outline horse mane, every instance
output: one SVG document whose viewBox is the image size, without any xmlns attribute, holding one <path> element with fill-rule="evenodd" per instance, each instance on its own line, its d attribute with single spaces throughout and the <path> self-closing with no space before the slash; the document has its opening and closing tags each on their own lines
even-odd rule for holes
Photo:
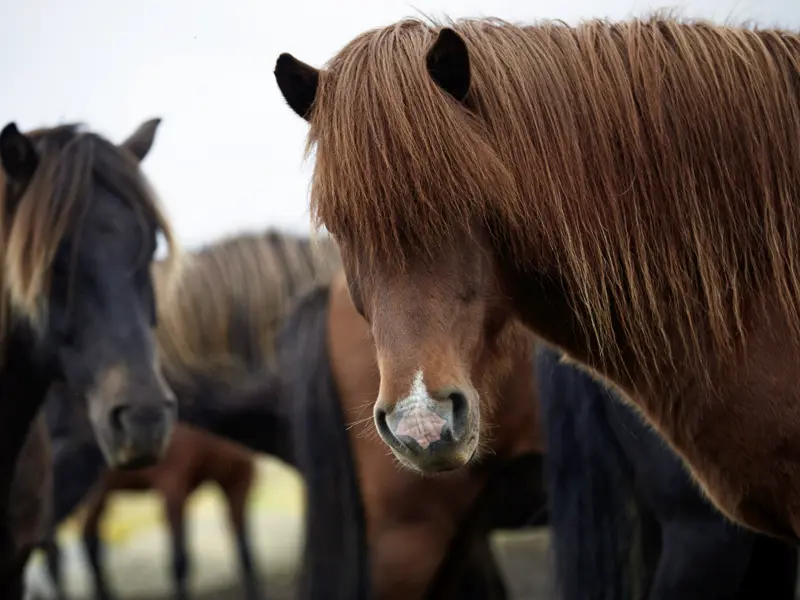
<svg viewBox="0 0 800 600">
<path fill-rule="evenodd" d="M 160 292 L 162 265 L 155 263 L 153 269 L 159 317 L 157 336 L 162 368 L 170 381 L 191 386 L 197 375 L 219 381 L 233 381 L 247 375 L 275 367 L 275 340 L 278 331 L 298 298 L 318 283 L 328 281 L 341 267 L 338 248 L 331 238 L 309 239 L 269 229 L 264 233 L 230 236 L 186 256 L 180 275 L 174 282 L 171 294 L 165 299 Z"/>
<path fill-rule="evenodd" d="M 0 338 L 4 339 L 10 316 L 23 316 L 35 327 L 41 327 L 48 309 L 47 302 L 53 261 L 59 244 L 69 234 L 79 243 L 81 226 L 91 196 L 88 192 L 97 177 L 106 187 L 132 208 L 144 228 L 146 222 L 153 223 L 164 234 L 169 250 L 165 273 L 174 273 L 180 253 L 172 228 L 155 194 L 142 174 L 135 159 L 126 152 L 96 134 L 84 130 L 81 124 L 66 124 L 51 128 L 40 129 L 27 133 L 38 152 L 39 164 L 18 205 L 12 210 L 7 206 L 5 175 L 0 170 L 0 277 L 2 281 Z"/>
<path fill-rule="evenodd" d="M 582 320 L 590 347 L 599 349 L 599 359 L 622 365 L 621 339 L 647 372 L 657 372 L 678 356 L 699 367 L 706 357 L 719 357 L 745 343 L 745 321 L 778 302 L 790 327 L 800 335 L 800 207 L 800 37 L 795 33 L 724 26 L 659 17 L 614 23 L 597 19 L 574 26 L 548 21 L 521 27 L 497 20 L 461 20 L 447 23 L 463 37 L 470 54 L 471 86 L 463 105 L 441 90 L 427 73 L 425 56 L 443 25 L 411 19 L 360 34 L 321 70 L 306 150 L 317 155 L 311 190 L 312 218 L 342 240 L 352 240 L 373 261 L 400 268 L 412 253 L 434 255 L 438 245 L 487 225 L 494 241 L 511 251 L 523 271 L 556 276 Z"/>
</svg>

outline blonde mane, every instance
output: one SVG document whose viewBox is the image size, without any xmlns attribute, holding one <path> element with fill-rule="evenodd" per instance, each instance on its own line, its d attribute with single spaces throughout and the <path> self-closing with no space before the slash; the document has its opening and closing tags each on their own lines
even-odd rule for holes
<svg viewBox="0 0 800 600">
<path fill-rule="evenodd" d="M 186 256 L 180 276 L 175 281 L 168 299 L 161 294 L 161 265 L 155 262 L 153 269 L 159 317 L 157 336 L 162 366 L 170 381 L 190 385 L 198 374 L 219 381 L 235 381 L 243 376 L 275 367 L 275 339 L 278 331 L 299 297 L 317 284 L 328 282 L 341 267 L 338 249 L 331 238 L 314 240 L 270 230 L 259 234 L 246 234 L 228 237 Z"/>
<path fill-rule="evenodd" d="M 321 70 L 307 147 L 317 152 L 311 192 L 312 217 L 334 234 L 352 242 L 374 261 L 399 267 L 412 251 L 431 254 L 457 233 L 487 226 L 495 237 L 510 245 L 523 270 L 559 276 L 601 359 L 621 364 L 620 335 L 646 371 L 657 372 L 678 355 L 701 368 L 707 357 L 723 357 L 744 345 L 747 320 L 777 300 L 796 335 L 800 334 L 800 220 L 800 35 L 774 30 L 757 30 L 653 18 L 615 23 L 597 20 L 572 27 L 553 21 L 522 27 L 495 20 L 465 20 L 449 23 L 465 41 L 470 54 L 471 84 L 464 106 L 437 87 L 426 68 L 426 55 L 442 26 L 411 19 L 362 34 L 347 45 Z"/>
<path fill-rule="evenodd" d="M 156 196 L 141 173 L 134 158 L 97 135 L 83 130 L 79 125 L 70 124 L 47 129 L 36 130 L 26 134 L 36 147 L 39 163 L 32 179 L 12 212 L 7 204 L 5 176 L 0 169 L 0 278 L 2 282 L 0 339 L 6 340 L 6 328 L 11 318 L 25 318 L 35 327 L 42 327 L 46 316 L 53 261 L 60 243 L 69 234 L 79 241 L 81 224 L 91 197 L 90 189 L 98 173 L 118 196 L 135 211 L 143 227 L 146 222 L 153 223 L 164 234 L 169 250 L 166 273 L 173 274 L 179 263 L 180 252 L 171 227 Z"/>
</svg>

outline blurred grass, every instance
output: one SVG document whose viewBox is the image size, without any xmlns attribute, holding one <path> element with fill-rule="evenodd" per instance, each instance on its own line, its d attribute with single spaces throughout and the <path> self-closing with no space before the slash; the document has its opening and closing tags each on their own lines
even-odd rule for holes
<svg viewBox="0 0 800 600">
<path fill-rule="evenodd" d="M 112 495 L 106 509 L 101 527 L 101 536 L 105 542 L 112 545 L 122 543 L 152 527 L 165 527 L 161 499 L 155 492 L 118 492 Z M 270 457 L 258 457 L 258 475 L 249 498 L 249 510 L 254 511 L 295 515 L 302 514 L 305 502 L 303 482 L 295 470 Z M 207 483 L 200 487 L 187 501 L 188 519 L 197 513 L 226 510 L 225 498 L 214 484 Z M 80 509 L 59 528 L 58 536 L 60 541 L 68 541 L 79 535 L 84 512 Z"/>
</svg>

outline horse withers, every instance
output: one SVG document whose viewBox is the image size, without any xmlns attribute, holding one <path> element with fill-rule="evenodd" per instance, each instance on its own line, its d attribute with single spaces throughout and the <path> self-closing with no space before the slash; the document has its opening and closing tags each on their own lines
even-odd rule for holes
<svg viewBox="0 0 800 600">
<path fill-rule="evenodd" d="M 485 392 L 485 380 L 505 357 L 503 337 L 511 322 L 518 321 L 581 365 L 615 384 L 677 452 L 715 505 L 730 518 L 749 527 L 797 542 L 800 536 L 800 398 L 794 375 L 800 360 L 800 278 L 798 269 L 800 212 L 795 193 L 800 187 L 800 36 L 795 32 L 716 25 L 657 17 L 616 22 L 593 20 L 574 26 L 550 22 L 520 27 L 494 19 L 467 19 L 440 25 L 412 18 L 358 35 L 320 71 L 284 53 L 276 60 L 275 77 L 288 106 L 309 122 L 309 150 L 316 151 L 311 191 L 312 216 L 338 241 L 354 302 L 372 325 L 382 382 L 374 416 L 383 440 L 404 463 L 427 473 L 460 467 L 480 455 L 483 415 L 495 402 Z M 428 445 L 408 440 L 405 415 L 411 415 L 437 441 Z"/>
</svg>

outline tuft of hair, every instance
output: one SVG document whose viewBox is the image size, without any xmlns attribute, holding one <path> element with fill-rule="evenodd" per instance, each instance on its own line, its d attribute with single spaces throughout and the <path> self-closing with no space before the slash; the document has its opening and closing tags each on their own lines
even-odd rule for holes
<svg viewBox="0 0 800 600">
<path fill-rule="evenodd" d="M 312 244 L 310 239 L 270 229 L 263 233 L 238 235 L 225 238 L 185 256 L 179 278 L 175 278 L 169 297 L 162 295 L 162 265 L 154 262 L 153 271 L 158 309 L 157 338 L 162 368 L 171 384 L 193 386 L 198 376 L 222 382 L 233 382 L 246 375 L 276 368 L 275 342 L 277 333 L 299 297 L 320 283 L 327 283 L 342 268 L 338 248 L 332 239 L 321 239 Z"/>
<path fill-rule="evenodd" d="M 154 224 L 167 240 L 168 252 L 165 274 L 173 274 L 180 263 L 180 250 L 171 226 L 155 194 L 149 185 L 135 160 L 124 151 L 98 135 L 87 131 L 79 124 L 66 124 L 51 128 L 35 130 L 26 134 L 35 146 L 39 159 L 39 164 L 29 185 L 13 210 L 8 208 L 4 175 L 0 171 L 0 278 L 2 282 L 2 307 L 3 330 L 7 325 L 9 318 L 24 317 L 36 328 L 43 326 L 46 313 L 53 259 L 60 244 L 66 236 L 73 236 L 79 244 L 81 224 L 91 197 L 90 189 L 99 179 L 112 192 L 131 207 L 143 227 L 147 223 Z"/>
<path fill-rule="evenodd" d="M 800 37 L 796 33 L 725 26 L 657 16 L 614 23 L 597 19 L 574 26 L 548 21 L 520 27 L 496 19 L 447 22 L 464 39 L 470 55 L 471 86 L 462 104 L 437 87 L 426 69 L 426 55 L 443 25 L 411 19 L 358 35 L 321 70 L 306 150 L 316 155 L 311 192 L 312 218 L 342 240 L 351 240 L 373 261 L 400 268 L 412 253 L 434 256 L 439 245 L 487 224 L 494 239 L 508 245 L 523 269 L 558 275 L 581 318 L 590 347 L 599 349 L 599 360 L 622 369 L 622 339 L 646 372 L 654 373 L 674 365 L 672 356 L 705 371 L 708 360 L 727 357 L 745 345 L 746 321 L 777 299 L 796 336 L 800 334 L 800 219 Z"/>
</svg>

